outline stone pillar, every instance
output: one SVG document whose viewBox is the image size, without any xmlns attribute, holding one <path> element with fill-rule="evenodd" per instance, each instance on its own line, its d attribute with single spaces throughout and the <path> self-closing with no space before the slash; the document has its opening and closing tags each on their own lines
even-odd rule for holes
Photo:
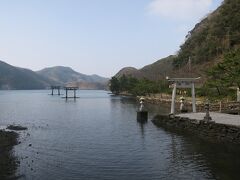
<svg viewBox="0 0 240 180">
<path fill-rule="evenodd" d="M 170 114 L 174 114 L 175 112 L 175 103 L 176 93 L 177 85 L 175 82 L 174 85 L 172 93 L 172 99 L 171 106 L 171 110 Z"/>
<path fill-rule="evenodd" d="M 237 102 L 240 102 L 240 89 L 238 87 L 237 90 Z"/>
<path fill-rule="evenodd" d="M 221 114 L 222 110 L 222 101 L 220 101 L 219 104 L 219 111 Z"/>
<path fill-rule="evenodd" d="M 195 85 L 193 81 L 192 83 L 192 107 L 193 113 L 196 113 L 196 105 L 195 92 Z"/>
<path fill-rule="evenodd" d="M 204 120 L 208 122 L 212 120 L 212 119 L 209 112 L 210 111 L 210 107 L 209 100 L 207 100 L 205 104 L 205 108 L 206 114 L 204 118 Z"/>
</svg>

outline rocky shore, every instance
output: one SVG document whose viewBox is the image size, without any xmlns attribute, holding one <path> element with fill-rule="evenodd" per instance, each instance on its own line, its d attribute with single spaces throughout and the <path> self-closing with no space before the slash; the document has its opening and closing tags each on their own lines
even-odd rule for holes
<svg viewBox="0 0 240 180">
<path fill-rule="evenodd" d="M 19 131 L 27 130 L 29 128 L 18 125 L 9 125 L 4 129 L 0 130 L 0 180 L 11 179 L 11 180 L 20 178 L 16 176 L 15 173 L 20 162 L 14 155 L 13 152 L 13 147 L 19 143 L 18 140 L 18 136 L 20 135 L 16 132 Z"/>
<path fill-rule="evenodd" d="M 8 131 L 0 130 L 0 179 L 16 179 L 15 174 L 15 172 L 17 168 L 17 160 L 12 153 L 13 146 L 17 144 L 17 141 L 18 135 L 16 132 L 12 132 Z"/>
</svg>

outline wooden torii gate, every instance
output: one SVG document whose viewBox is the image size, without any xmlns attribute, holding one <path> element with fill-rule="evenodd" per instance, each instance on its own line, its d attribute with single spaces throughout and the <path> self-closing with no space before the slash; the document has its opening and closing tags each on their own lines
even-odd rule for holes
<svg viewBox="0 0 240 180">
<path fill-rule="evenodd" d="M 59 92 L 57 93 L 60 97 L 60 92 L 61 86 L 58 86 L 54 85 L 56 86 L 52 85 L 51 88 L 51 95 L 54 95 L 54 91 L 55 89 Z"/>
<path fill-rule="evenodd" d="M 78 89 L 78 87 L 76 86 L 66 86 L 65 88 L 64 86 L 65 92 L 66 90 L 65 97 L 62 97 L 67 99 L 70 98 L 75 98 L 73 99 L 80 98 L 76 96 L 76 92 Z M 69 97 L 68 95 L 68 91 L 73 91 L 74 94 L 73 97 Z"/>
<path fill-rule="evenodd" d="M 176 92 L 177 88 L 191 88 L 192 96 L 192 109 L 195 114 L 196 110 L 196 106 L 195 89 L 195 82 L 200 79 L 200 77 L 196 78 L 172 78 L 166 77 L 166 78 L 168 81 L 173 83 L 172 99 L 171 106 L 171 110 L 170 114 L 173 114 L 174 116 L 175 110 L 175 106 Z"/>
</svg>

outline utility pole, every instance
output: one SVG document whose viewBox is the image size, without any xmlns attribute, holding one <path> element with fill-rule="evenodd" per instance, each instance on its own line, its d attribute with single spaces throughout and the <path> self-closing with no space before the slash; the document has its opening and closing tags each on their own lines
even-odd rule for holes
<svg viewBox="0 0 240 180">
<path fill-rule="evenodd" d="M 227 41 L 227 48 L 229 51 L 230 47 L 230 27 L 226 27 L 227 31 L 226 37 Z"/>
<path fill-rule="evenodd" d="M 191 78 L 192 76 L 192 66 L 191 57 L 189 55 L 188 64 L 188 71 Z"/>
</svg>

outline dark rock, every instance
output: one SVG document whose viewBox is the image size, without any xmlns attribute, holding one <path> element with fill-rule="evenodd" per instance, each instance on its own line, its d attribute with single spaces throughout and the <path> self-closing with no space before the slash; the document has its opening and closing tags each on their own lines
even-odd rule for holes
<svg viewBox="0 0 240 180">
<path fill-rule="evenodd" d="M 26 130 L 29 128 L 18 125 L 10 125 L 6 127 L 8 128 L 6 129 L 18 131 Z"/>
</svg>

